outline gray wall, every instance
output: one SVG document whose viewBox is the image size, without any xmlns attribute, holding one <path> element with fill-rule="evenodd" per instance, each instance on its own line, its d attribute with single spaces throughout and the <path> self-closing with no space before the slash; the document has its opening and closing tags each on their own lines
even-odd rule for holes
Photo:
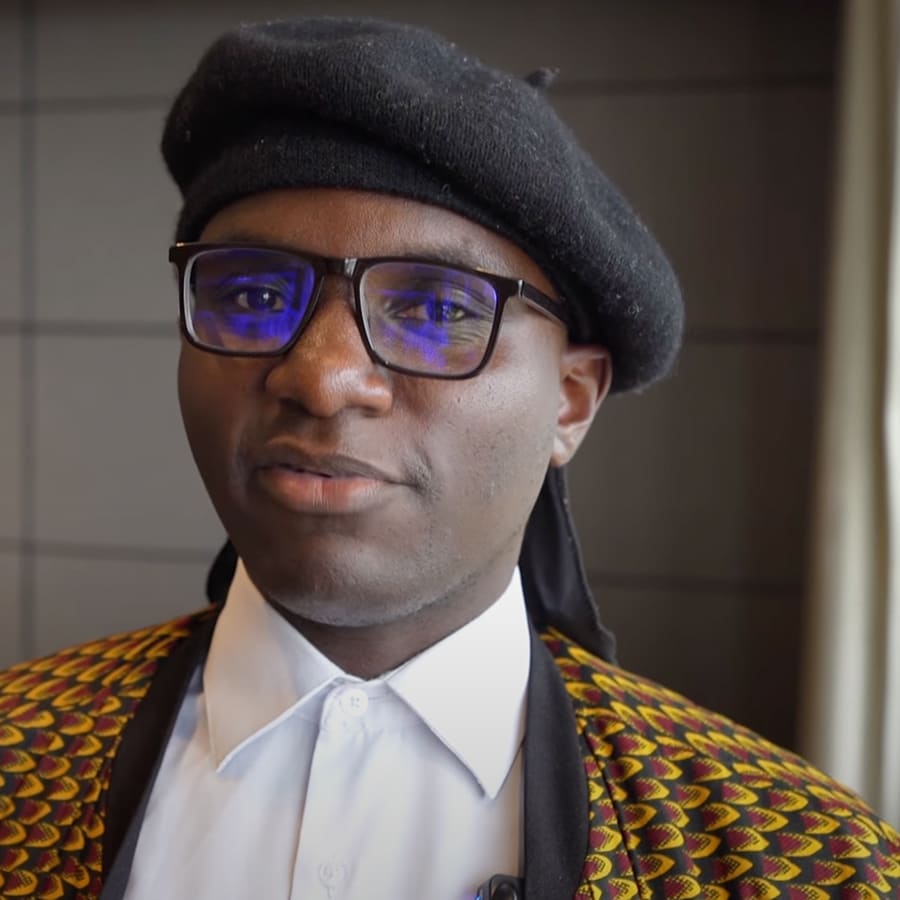
<svg viewBox="0 0 900 900">
<path fill-rule="evenodd" d="M 573 506 L 581 527 L 589 575 L 607 619 L 619 631 L 623 662 L 746 721 L 783 743 L 792 740 L 826 221 L 836 7 L 834 3 L 733 0 L 518 0 L 390 0 L 363 2 L 6 2 L 0 1 L 0 541 L 0 665 L 104 633 L 158 620 L 201 605 L 205 568 L 222 535 L 191 463 L 175 404 L 176 299 L 165 255 L 178 202 L 156 152 L 161 122 L 170 99 L 209 39 L 234 21 L 310 11 L 362 11 L 432 24 L 484 58 L 522 73 L 545 63 L 563 68 L 553 93 L 559 109 L 661 237 L 683 279 L 689 315 L 688 339 L 675 378 L 646 394 L 609 400 L 572 474 Z"/>
</svg>

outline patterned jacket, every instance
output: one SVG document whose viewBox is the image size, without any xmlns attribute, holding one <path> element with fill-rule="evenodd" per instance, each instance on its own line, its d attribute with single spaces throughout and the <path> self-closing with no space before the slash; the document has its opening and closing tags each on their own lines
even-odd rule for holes
<svg viewBox="0 0 900 900">
<path fill-rule="evenodd" d="M 870 900 L 900 897 L 900 835 L 875 817 L 860 800 L 801 760 L 726 719 L 696 707 L 678 695 L 597 659 L 553 629 L 533 640 L 525 757 L 525 891 L 527 900 L 658 898 L 665 900 L 755 898 Z M 0 897 L 93 900 L 122 896 L 145 802 L 186 682 L 205 653 L 216 612 L 209 610 L 165 624 L 87 644 L 0 673 Z"/>
</svg>

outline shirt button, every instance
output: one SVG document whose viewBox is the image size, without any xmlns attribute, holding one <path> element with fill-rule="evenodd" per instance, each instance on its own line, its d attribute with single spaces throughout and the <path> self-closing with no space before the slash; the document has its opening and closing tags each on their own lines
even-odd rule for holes
<svg viewBox="0 0 900 900">
<path fill-rule="evenodd" d="M 360 718 L 365 715 L 369 702 L 368 697 L 364 690 L 356 687 L 348 687 L 342 691 L 339 697 L 339 706 L 343 713 L 349 717 L 354 718 Z"/>
<path fill-rule="evenodd" d="M 319 865 L 318 870 L 319 878 L 326 890 L 327 896 L 331 898 L 336 896 L 338 890 L 346 879 L 347 875 L 347 868 L 343 863 L 337 862 L 326 862 Z"/>
</svg>

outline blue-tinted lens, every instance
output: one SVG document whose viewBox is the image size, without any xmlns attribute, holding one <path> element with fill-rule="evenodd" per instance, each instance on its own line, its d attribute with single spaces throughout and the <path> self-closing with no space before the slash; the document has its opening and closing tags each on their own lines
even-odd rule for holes
<svg viewBox="0 0 900 900">
<path fill-rule="evenodd" d="M 249 248 L 219 248 L 200 252 L 192 261 L 189 271 L 190 299 L 188 325 L 192 335 L 205 346 L 239 352 L 276 352 L 288 344 L 306 317 L 315 284 L 315 271 L 311 264 L 292 255 L 272 250 Z"/>
<path fill-rule="evenodd" d="M 360 285 L 360 305 L 369 339 L 376 353 L 387 362 L 414 371 L 453 375 L 466 374 L 478 368 L 484 358 L 490 341 L 497 305 L 497 294 L 490 282 L 477 275 L 447 267 L 415 262 L 388 262 L 374 265 L 365 272 Z"/>
</svg>

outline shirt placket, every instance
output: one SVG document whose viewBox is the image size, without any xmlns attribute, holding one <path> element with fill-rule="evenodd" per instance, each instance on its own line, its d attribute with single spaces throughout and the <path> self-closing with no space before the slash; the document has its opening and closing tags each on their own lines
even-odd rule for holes
<svg viewBox="0 0 900 900">
<path fill-rule="evenodd" d="M 348 829 L 358 788 L 357 774 L 366 751 L 366 720 L 370 713 L 369 691 L 359 684 L 338 682 L 329 691 L 321 710 L 318 733 L 313 753 L 293 875 L 291 897 L 300 900 L 315 898 L 338 900 L 349 897 L 356 868 L 355 833 Z"/>
</svg>

